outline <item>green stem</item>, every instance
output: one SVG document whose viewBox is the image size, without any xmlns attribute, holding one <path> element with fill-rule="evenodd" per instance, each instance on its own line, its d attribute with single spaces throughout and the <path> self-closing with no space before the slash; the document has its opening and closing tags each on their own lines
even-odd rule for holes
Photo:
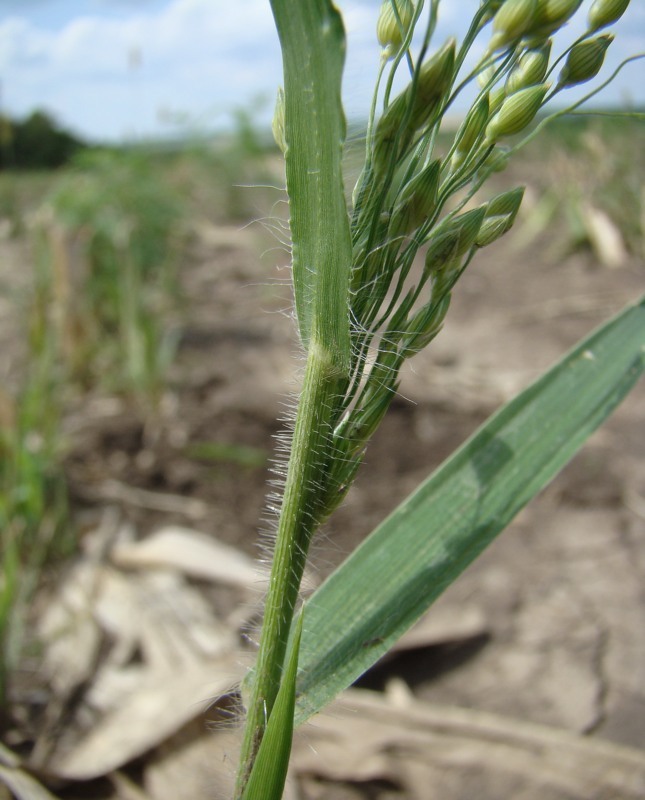
<svg viewBox="0 0 645 800">
<path fill-rule="evenodd" d="M 287 644 L 310 540 L 324 511 L 327 470 L 333 448 L 332 425 L 341 396 L 346 389 L 350 362 L 349 279 L 352 260 L 352 245 L 341 169 L 342 149 L 345 136 L 345 120 L 341 100 L 341 84 L 345 47 L 345 35 L 341 16 L 331 0 L 270 0 L 283 53 L 285 118 L 285 160 L 292 243 L 292 270 L 296 310 L 301 340 L 307 352 L 307 365 L 297 413 L 256 668 L 251 678 L 251 694 L 242 750 L 236 797 L 241 797 L 281 685 Z"/>
<path fill-rule="evenodd" d="M 237 797 L 241 795 L 259 746 L 280 685 L 288 638 L 310 541 L 317 526 L 316 499 L 320 494 L 331 437 L 331 421 L 342 378 L 334 367 L 330 353 L 312 341 L 308 355 L 303 387 L 299 401 L 273 560 L 258 654 L 248 709 L 238 778 Z"/>
</svg>

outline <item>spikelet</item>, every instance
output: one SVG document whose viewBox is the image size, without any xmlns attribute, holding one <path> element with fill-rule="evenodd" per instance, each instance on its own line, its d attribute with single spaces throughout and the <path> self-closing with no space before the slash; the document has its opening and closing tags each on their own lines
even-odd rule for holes
<svg viewBox="0 0 645 800">
<path fill-rule="evenodd" d="M 484 219 L 475 240 L 476 247 L 485 247 L 509 231 L 513 224 L 520 207 L 524 192 L 523 186 L 503 193 L 492 199 L 487 205 Z"/>
<path fill-rule="evenodd" d="M 285 114 L 284 91 L 280 86 L 278 89 L 272 124 L 272 130 L 275 141 L 284 155 L 287 148 L 285 136 Z"/>
<path fill-rule="evenodd" d="M 548 84 L 539 84 L 516 92 L 506 99 L 500 109 L 487 126 L 486 133 L 486 138 L 489 143 L 493 143 L 504 137 L 513 135 L 523 130 L 531 123 L 541 106 L 549 86 Z"/>
<path fill-rule="evenodd" d="M 612 24 L 620 18 L 625 12 L 631 0 L 595 0 L 589 11 L 588 18 L 589 31 L 595 31 Z"/>
<path fill-rule="evenodd" d="M 374 155 L 376 167 L 382 166 L 390 155 L 393 142 L 399 136 L 399 157 L 405 153 L 416 131 L 424 126 L 439 106 L 444 94 L 451 84 L 453 78 L 455 59 L 456 41 L 452 37 L 420 67 L 415 92 L 412 83 L 390 103 L 376 126 L 374 142 Z M 405 125 L 402 123 L 407 118 Z"/>
<path fill-rule="evenodd" d="M 453 218 L 444 228 L 432 238 L 426 254 L 425 269 L 430 272 L 440 271 L 461 258 L 473 245 L 485 216 L 486 207 L 479 207 Z"/>
<path fill-rule="evenodd" d="M 532 35 L 538 37 L 548 36 L 563 26 L 575 13 L 581 5 L 582 0 L 538 0 L 538 2 L 533 25 L 528 32 Z"/>
<path fill-rule="evenodd" d="M 497 215 L 511 215 L 513 222 L 520 208 L 524 193 L 524 187 L 518 187 L 501 193 L 492 198 L 486 205 L 486 216 Z"/>
<path fill-rule="evenodd" d="M 521 56 L 516 67 L 512 70 L 507 79 L 505 87 L 507 95 L 513 94 L 515 92 L 532 85 L 540 83 L 544 80 L 548 67 L 549 59 L 551 48 L 551 41 L 547 40 L 542 46 L 534 49 L 528 50 Z"/>
<path fill-rule="evenodd" d="M 506 0 L 496 13 L 493 22 L 493 34 L 487 51 L 491 53 L 521 38 L 533 26 L 538 0 Z"/>
<path fill-rule="evenodd" d="M 474 147 L 483 133 L 489 118 L 490 112 L 489 94 L 485 93 L 474 105 L 470 110 L 466 118 L 452 161 L 453 169 L 462 163 L 468 154 Z"/>
<path fill-rule="evenodd" d="M 423 105 L 429 103 L 436 99 L 441 98 L 451 83 L 454 71 L 456 47 L 456 40 L 451 36 L 436 53 L 421 66 L 418 79 L 416 99 L 419 116 L 424 117 Z"/>
<path fill-rule="evenodd" d="M 381 6 L 377 22 L 377 38 L 383 49 L 383 57 L 387 59 L 393 58 L 400 50 L 405 36 L 408 32 L 414 17 L 414 7 L 411 0 L 384 0 Z M 396 4 L 396 15 L 394 8 Z"/>
<path fill-rule="evenodd" d="M 489 114 L 492 115 L 500 109 L 507 96 L 506 90 L 504 86 L 496 86 L 489 94 Z"/>
<path fill-rule="evenodd" d="M 588 81 L 597 75 L 603 64 L 606 52 L 614 37 L 610 34 L 604 34 L 597 37 L 580 42 L 571 49 L 568 55 L 564 66 L 559 75 L 557 89 L 564 88 Z"/>
<path fill-rule="evenodd" d="M 482 25 L 486 24 L 497 12 L 503 4 L 505 0 L 482 0 L 482 5 L 486 5 L 486 12 L 482 20 Z"/>
<path fill-rule="evenodd" d="M 508 165 L 510 158 L 510 151 L 508 147 L 504 146 L 495 146 L 485 161 L 482 167 L 482 171 L 486 174 L 497 173 L 504 171 Z"/>
<path fill-rule="evenodd" d="M 394 237 L 407 234 L 419 227 L 435 210 L 437 198 L 441 165 L 441 161 L 437 159 L 432 162 L 410 180 L 402 190 L 390 221 L 389 235 Z"/>
<path fill-rule="evenodd" d="M 409 322 L 405 334 L 402 338 L 400 351 L 404 359 L 408 359 L 422 350 L 437 336 L 441 329 L 450 304 L 451 296 L 447 291 L 438 302 L 430 302 L 416 313 Z"/>
<path fill-rule="evenodd" d="M 480 71 L 477 75 L 477 82 L 482 89 L 486 88 L 492 80 L 494 76 L 495 71 L 495 67 L 491 65 Z"/>
</svg>

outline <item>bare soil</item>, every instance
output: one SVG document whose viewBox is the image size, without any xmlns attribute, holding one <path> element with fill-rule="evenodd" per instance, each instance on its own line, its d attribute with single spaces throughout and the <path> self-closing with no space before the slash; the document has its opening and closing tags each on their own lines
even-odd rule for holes
<svg viewBox="0 0 645 800">
<path fill-rule="evenodd" d="M 476 613 L 480 622 L 473 632 L 396 654 L 363 678 L 360 685 L 381 691 L 400 678 L 420 702 L 484 711 L 645 751 L 645 389 L 641 384 L 570 464 L 442 598 L 431 613 L 458 619 Z M 66 414 L 64 429 L 67 446 L 64 468 L 79 536 L 97 525 L 106 506 L 114 506 L 141 538 L 169 522 L 193 527 L 256 556 L 274 442 L 293 403 L 302 364 L 294 334 L 286 269 L 287 253 L 262 252 L 272 245 L 259 226 L 243 229 L 205 224 L 197 226 L 180 274 L 186 310 L 176 361 L 158 408 L 150 412 L 132 401 L 97 393 L 77 398 Z M 558 358 L 581 337 L 643 292 L 645 263 L 634 255 L 614 269 L 602 265 L 591 250 L 579 250 L 556 259 L 546 233 L 525 245 L 512 236 L 480 254 L 456 290 L 447 324 L 435 344 L 406 368 L 401 391 L 368 451 L 364 467 L 344 506 L 329 521 L 314 545 L 313 570 L 322 578 L 491 413 Z M 400 775 L 337 780 L 309 765 L 299 797 L 368 798 L 420 797 Z M 543 786 L 510 787 L 464 769 L 462 785 L 447 780 L 439 798 L 582 797 L 578 794 L 549 794 Z M 231 457 L 219 462 L 195 455 L 195 446 L 212 442 L 253 448 L 258 460 Z M 4 269 L 22 245 L 8 239 L 2 243 Z M 0 333 L 6 346 L 11 339 L 10 308 L 4 308 Z M 214 601 L 232 603 L 231 596 L 214 595 Z"/>
</svg>

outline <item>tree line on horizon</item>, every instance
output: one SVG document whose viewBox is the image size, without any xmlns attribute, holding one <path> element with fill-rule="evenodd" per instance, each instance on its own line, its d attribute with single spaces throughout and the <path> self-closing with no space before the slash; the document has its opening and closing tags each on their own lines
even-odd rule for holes
<svg viewBox="0 0 645 800">
<path fill-rule="evenodd" d="M 54 169 L 65 165 L 76 153 L 87 147 L 87 143 L 63 128 L 45 111 L 37 109 L 21 120 L 13 119 L 5 115 L 0 115 L 0 170 L 20 169 Z"/>
</svg>

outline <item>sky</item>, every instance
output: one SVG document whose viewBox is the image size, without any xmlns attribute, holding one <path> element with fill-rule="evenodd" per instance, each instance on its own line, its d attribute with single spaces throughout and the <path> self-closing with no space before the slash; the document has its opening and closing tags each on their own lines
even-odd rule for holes
<svg viewBox="0 0 645 800">
<path fill-rule="evenodd" d="M 45 109 L 59 124 L 92 141 L 113 142 L 199 134 L 230 127 L 236 109 L 253 110 L 260 120 L 270 120 L 276 90 L 281 81 L 280 53 L 268 0 L 0 0 L 0 112 L 19 119 L 36 109 Z M 366 115 L 379 57 L 374 28 L 381 0 L 338 0 L 348 33 L 348 53 L 343 92 L 349 117 Z M 645 51 L 645 0 L 633 0 L 624 17 L 612 29 L 617 36 L 608 52 L 605 68 L 607 74 L 626 56 Z M 604 106 L 645 105 L 645 60 L 628 66 L 597 102 Z M 461 36 L 479 0 L 443 0 L 435 40 L 438 47 L 449 35 Z M 578 13 L 579 23 L 568 26 L 560 41 L 572 41 L 584 28 L 586 13 Z M 577 90 L 573 89 L 566 94 L 574 99 Z"/>
</svg>

